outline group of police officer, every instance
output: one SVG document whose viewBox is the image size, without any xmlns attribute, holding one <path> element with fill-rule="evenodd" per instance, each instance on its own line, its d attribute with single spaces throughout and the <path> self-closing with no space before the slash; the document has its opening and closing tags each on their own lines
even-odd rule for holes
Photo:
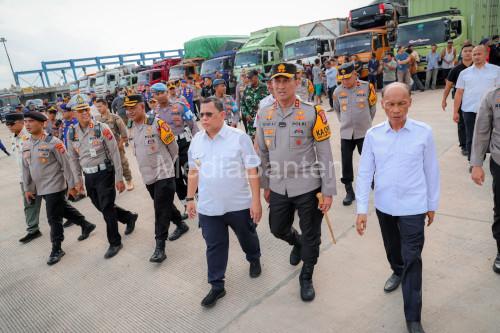
<svg viewBox="0 0 500 333">
<path fill-rule="evenodd" d="M 269 222 L 272 235 L 289 243 L 292 247 L 289 260 L 292 266 L 304 262 L 300 275 L 301 297 L 304 301 L 310 301 L 316 297 L 312 281 L 313 270 L 318 258 L 323 214 L 330 209 L 336 190 L 336 183 L 330 141 L 331 132 L 323 109 L 300 99 L 297 95 L 297 66 L 282 63 L 272 67 L 272 92 L 274 102 L 265 104 L 257 113 L 255 145 L 262 161 L 261 186 L 264 190 L 264 197 L 270 204 Z M 124 153 L 120 152 L 120 143 L 126 136 L 122 130 L 112 131 L 108 123 L 93 119 L 87 97 L 77 93 L 68 104 L 75 113 L 78 122 L 68 130 L 67 148 L 60 139 L 44 131 L 44 124 L 48 119 L 43 113 L 31 111 L 24 114 L 14 113 L 7 116 L 8 121 L 23 121 L 26 127 L 21 144 L 23 190 L 28 203 L 41 197 L 45 200 L 53 247 L 47 264 L 57 263 L 64 254 L 61 245 L 63 238 L 63 217 L 82 227 L 81 240 L 86 239 L 96 227 L 66 201 L 66 192 L 72 194 L 85 188 L 94 206 L 101 212 L 106 223 L 109 246 L 104 258 L 114 257 L 123 247 L 118 227 L 118 221 L 126 225 L 125 235 L 133 232 L 139 215 L 115 205 L 116 191 L 125 191 L 123 164 Z M 128 125 L 128 138 L 145 185 L 154 203 L 156 245 L 150 262 L 161 262 L 166 258 L 165 243 L 167 239 L 175 240 L 189 230 L 181 213 L 174 204 L 174 194 L 184 205 L 187 192 L 187 154 L 191 140 L 199 130 L 190 106 L 174 84 L 155 83 L 150 89 L 152 97 L 157 103 L 153 112 L 146 113 L 146 102 L 142 94 L 124 96 L 123 106 L 127 109 Z M 334 109 L 341 123 L 342 181 L 346 187 L 345 205 L 350 205 L 355 198 L 353 190 L 352 152 L 356 147 L 360 153 L 364 136 L 375 114 L 376 95 L 374 87 L 358 79 L 353 63 L 346 63 L 339 68 L 339 80 L 343 81 L 334 94 Z M 224 106 L 227 124 L 236 127 L 240 119 L 238 108 L 233 98 L 226 94 L 225 80 L 214 80 L 213 85 L 214 95 Z M 300 232 L 292 226 L 295 211 L 298 211 Z M 178 227 L 168 239 L 170 221 Z M 103 111 L 103 119 L 112 118 Z M 260 88 L 259 82 L 252 87 Z M 322 201 L 316 196 L 322 194 Z"/>
</svg>

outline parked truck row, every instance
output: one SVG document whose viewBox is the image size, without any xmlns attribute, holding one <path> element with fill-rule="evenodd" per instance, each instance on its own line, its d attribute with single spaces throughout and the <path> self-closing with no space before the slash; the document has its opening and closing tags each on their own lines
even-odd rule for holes
<svg viewBox="0 0 500 333">
<path fill-rule="evenodd" d="M 123 87 L 132 87 L 142 90 L 145 84 L 151 84 L 193 77 L 197 82 L 206 77 L 214 77 L 218 71 L 227 82 L 233 76 L 238 78 L 242 71 L 257 70 L 265 75 L 270 72 L 272 65 L 283 61 L 292 63 L 301 62 L 303 66 L 311 66 L 317 57 L 322 61 L 336 56 L 341 64 L 348 57 L 356 56 L 362 67 L 361 78 L 365 78 L 368 73 L 368 61 L 373 53 L 379 61 L 399 46 L 412 44 L 420 56 L 419 71 L 426 71 L 426 57 L 432 44 L 437 44 L 439 53 L 445 46 L 448 40 L 453 40 L 455 48 L 459 49 L 467 39 L 476 45 L 483 38 L 499 33 L 499 9 L 498 0 L 478 0 L 474 1 L 462 0 L 387 0 L 373 2 L 366 6 L 351 10 L 347 17 L 322 20 L 295 26 L 275 26 L 251 32 L 249 36 L 229 35 L 197 37 L 185 42 L 183 58 L 172 58 L 159 61 L 150 66 L 125 66 L 104 70 L 81 77 L 76 83 L 80 92 L 87 92 L 93 89 L 100 94 Z"/>
</svg>

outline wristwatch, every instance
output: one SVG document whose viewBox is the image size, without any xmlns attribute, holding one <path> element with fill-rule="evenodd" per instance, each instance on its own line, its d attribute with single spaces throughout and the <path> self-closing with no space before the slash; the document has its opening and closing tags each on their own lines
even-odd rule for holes
<svg viewBox="0 0 500 333">
<path fill-rule="evenodd" d="M 194 198 L 192 197 L 190 198 L 186 197 L 185 200 L 187 202 L 194 201 Z"/>
</svg>

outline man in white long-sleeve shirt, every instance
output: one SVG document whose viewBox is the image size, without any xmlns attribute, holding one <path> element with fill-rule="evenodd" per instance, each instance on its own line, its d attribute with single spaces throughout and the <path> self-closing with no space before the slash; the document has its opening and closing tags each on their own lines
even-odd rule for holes
<svg viewBox="0 0 500 333">
<path fill-rule="evenodd" d="M 438 206 L 440 189 L 439 178 L 439 167 L 431 128 L 425 124 L 406 117 L 411 104 L 410 91 L 406 85 L 401 83 L 393 83 L 384 88 L 382 95 L 382 106 L 387 114 L 388 120 L 367 130 L 359 167 L 356 190 L 357 196 L 357 216 L 356 227 L 359 234 L 363 235 L 366 228 L 370 188 L 373 178 L 375 185 L 375 207 L 379 221 L 387 257 L 393 271 L 392 275 L 387 281 L 384 288 L 385 292 L 392 292 L 402 282 L 405 315 L 409 332 L 424 332 L 421 324 L 422 290 L 422 263 L 421 254 L 424 243 L 424 229 L 426 215 L 428 219 L 428 226 L 432 223 Z"/>
</svg>

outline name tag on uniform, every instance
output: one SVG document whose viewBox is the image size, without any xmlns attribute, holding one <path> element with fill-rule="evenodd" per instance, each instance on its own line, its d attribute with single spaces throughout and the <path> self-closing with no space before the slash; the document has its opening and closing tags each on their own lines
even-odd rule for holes
<svg viewBox="0 0 500 333">
<path fill-rule="evenodd" d="M 97 156 L 97 152 L 96 149 L 92 148 L 90 148 L 89 151 L 91 157 L 95 157 Z"/>
<path fill-rule="evenodd" d="M 286 127 L 286 122 L 280 122 L 278 123 L 279 127 Z"/>
</svg>

